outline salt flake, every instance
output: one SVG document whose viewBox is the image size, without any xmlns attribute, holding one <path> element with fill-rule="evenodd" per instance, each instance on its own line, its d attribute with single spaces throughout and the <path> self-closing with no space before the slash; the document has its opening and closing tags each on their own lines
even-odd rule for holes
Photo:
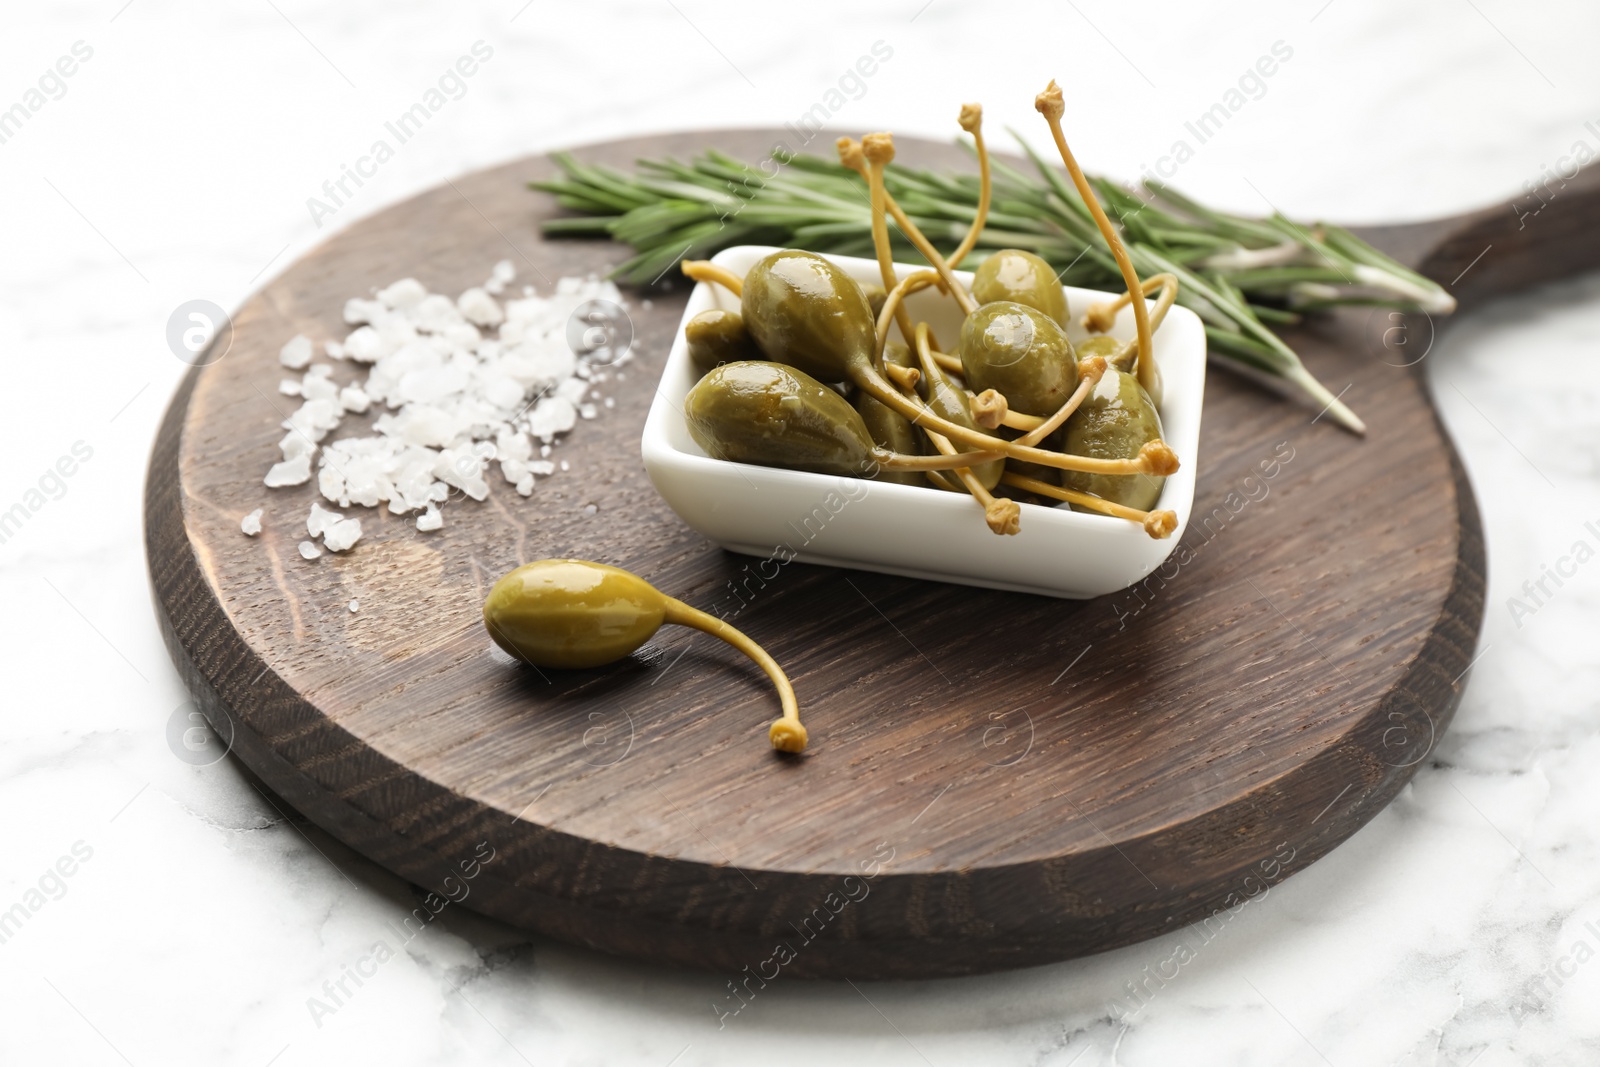
<svg viewBox="0 0 1600 1067">
<path fill-rule="evenodd" d="M 280 363 L 285 367 L 296 370 L 305 368 L 312 360 L 314 352 L 311 340 L 302 333 L 292 338 L 281 349 L 279 355 Z"/>
</svg>

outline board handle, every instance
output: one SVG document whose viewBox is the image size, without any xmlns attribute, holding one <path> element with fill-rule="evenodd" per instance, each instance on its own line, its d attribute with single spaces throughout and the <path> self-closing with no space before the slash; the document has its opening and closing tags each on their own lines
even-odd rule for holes
<svg viewBox="0 0 1600 1067">
<path fill-rule="evenodd" d="M 1391 255 L 1448 288 L 1464 310 L 1493 298 L 1600 267 L 1600 165 L 1580 170 L 1570 178 L 1547 171 L 1541 182 L 1494 206 L 1449 219 L 1410 225 L 1364 228 L 1362 235 Z"/>
</svg>

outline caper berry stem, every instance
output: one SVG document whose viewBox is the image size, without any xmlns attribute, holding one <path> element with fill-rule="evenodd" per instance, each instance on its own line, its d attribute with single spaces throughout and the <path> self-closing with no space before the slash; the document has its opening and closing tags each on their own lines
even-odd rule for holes
<svg viewBox="0 0 1600 1067">
<path fill-rule="evenodd" d="M 982 131 L 982 109 L 980 104 L 967 104 L 962 107 L 958 121 L 962 128 L 972 135 L 980 170 L 980 183 L 979 198 L 972 224 L 967 234 L 949 258 L 948 265 L 951 270 L 956 269 L 967 254 L 972 251 L 986 226 L 991 200 L 991 169 Z"/>
<path fill-rule="evenodd" d="M 887 189 L 883 177 L 883 167 L 895 157 L 892 133 L 874 133 L 863 138 L 862 146 L 868 167 L 868 179 L 873 188 L 874 222 L 873 236 L 881 270 L 885 270 L 884 264 L 892 262 L 886 219 L 881 226 L 876 224 L 885 210 L 892 215 L 902 232 L 939 274 L 940 280 L 961 308 L 964 315 L 969 315 L 978 307 L 970 294 L 955 278 L 944 258 L 901 208 Z M 885 287 L 892 285 L 892 273 L 885 276 Z M 908 337 L 906 323 L 901 320 L 902 333 Z"/>
<path fill-rule="evenodd" d="M 963 427 L 940 416 L 918 400 L 906 396 L 872 367 L 863 364 L 851 367 L 853 383 L 924 430 L 935 430 L 963 448 L 993 452 L 1055 468 L 1086 473 L 1119 475 L 1136 474 L 1168 475 L 1177 472 L 1179 459 L 1166 444 L 1158 439 L 1146 443 L 1136 458 L 1119 460 L 1077 456 L 1019 444 Z"/>
<path fill-rule="evenodd" d="M 775 750 L 793 753 L 803 752 L 809 735 L 800 720 L 797 698 L 785 673 L 772 657 L 754 641 L 740 631 L 716 618 L 674 598 L 666 597 L 664 622 L 694 628 L 718 638 L 739 650 L 762 668 L 777 689 L 783 715 L 769 726 L 769 741 Z"/>
<path fill-rule="evenodd" d="M 963 467 L 969 467 L 1003 458 L 1003 454 L 997 451 L 971 451 L 932 455 L 909 455 L 882 450 L 873 452 L 874 460 L 885 469 L 901 471 L 948 471 Z"/>
<path fill-rule="evenodd" d="M 950 373 L 963 374 L 964 369 L 959 356 L 941 351 L 934 345 L 932 352 L 933 359 L 941 368 Z"/>
<path fill-rule="evenodd" d="M 1179 284 L 1176 276 L 1170 273 L 1161 273 L 1150 277 L 1143 282 L 1141 293 L 1146 296 L 1158 286 L 1161 290 L 1154 307 L 1148 312 L 1152 335 L 1159 329 L 1176 298 Z M 1104 333 L 1111 329 L 1116 313 L 1132 301 L 1131 294 L 1126 292 L 1115 300 L 1093 305 L 1082 319 L 1083 327 L 1093 333 Z M 1160 377 L 1152 359 L 1148 364 L 1140 363 L 1135 368 L 1136 375 L 1153 402 L 1159 403 L 1160 389 Z M 1111 364 L 1119 366 L 1137 351 L 1137 340 L 1126 344 L 1110 358 Z M 1156 389 L 1152 390 L 1146 381 L 1155 383 Z"/>
<path fill-rule="evenodd" d="M 967 490 L 984 508 L 986 525 L 997 535 L 1016 535 L 1020 530 L 1020 506 L 1010 499 L 994 497 L 969 467 L 954 468 L 953 474 Z M 915 349 L 926 373 L 934 381 L 941 373 L 932 361 L 926 323 L 920 321 L 915 328 Z M 948 439 L 938 433 L 924 430 L 925 434 L 938 451 L 947 456 L 955 454 L 955 449 Z"/>
<path fill-rule="evenodd" d="M 1140 294 L 1147 296 L 1158 287 L 1162 290 L 1155 308 L 1150 311 L 1151 332 L 1157 330 L 1176 297 L 1179 282 L 1174 274 L 1160 273 L 1143 280 Z M 1112 328 L 1116 314 L 1131 302 L 1131 295 L 1126 291 L 1113 300 L 1096 303 L 1082 316 L 1081 323 L 1086 330 L 1092 333 L 1106 333 Z"/>
<path fill-rule="evenodd" d="M 1026 431 L 1030 431 L 1043 424 L 1046 420 L 1042 417 L 1029 415 L 1009 409 L 1000 423 L 1008 428 Z"/>
<path fill-rule="evenodd" d="M 1105 213 L 1094 190 L 1079 166 L 1068 145 L 1060 122 L 1064 109 L 1062 91 L 1053 78 L 1046 90 L 1036 97 L 1035 107 L 1045 118 L 1062 159 L 1082 200 L 1092 215 L 1124 278 L 1129 293 L 1142 292 L 1140 281 L 1119 235 Z M 1132 304 L 1135 318 L 1138 343 L 1138 362 L 1140 383 L 1157 403 L 1159 385 L 1145 376 L 1153 370 L 1151 328 L 1144 300 L 1134 300 Z"/>
<path fill-rule="evenodd" d="M 705 260 L 684 260 L 681 265 L 682 273 L 696 281 L 717 283 L 726 288 L 736 297 L 742 296 L 743 280 L 737 275 L 721 266 Z"/>
<path fill-rule="evenodd" d="M 991 387 L 975 395 L 968 391 L 969 407 L 975 423 L 981 428 L 991 430 L 1003 424 L 1009 412 L 1009 404 L 1005 396 Z"/>
<path fill-rule="evenodd" d="M 1099 382 L 1108 369 L 1108 363 L 1102 356 L 1092 356 L 1079 361 L 1079 382 L 1074 391 L 1055 413 L 1016 440 L 1018 444 L 1035 445 L 1057 429 L 1077 410 Z"/>
<path fill-rule="evenodd" d="M 1150 537 L 1160 540 L 1170 536 L 1176 527 L 1176 514 L 1169 510 L 1143 511 L 1009 471 L 1002 476 L 1002 483 L 1044 496 L 1060 500 L 1114 517 L 1121 518 L 1140 523 Z"/>
<path fill-rule="evenodd" d="M 936 271 L 924 270 L 909 275 L 904 279 L 894 283 L 890 288 L 876 323 L 876 344 L 874 356 L 876 365 L 883 365 L 882 355 L 888 340 L 889 325 L 908 313 L 903 307 L 903 300 L 911 294 L 935 284 L 940 279 Z M 905 333 L 905 340 L 909 343 L 911 335 Z M 903 333 L 906 327 L 905 323 L 901 323 Z"/>
<path fill-rule="evenodd" d="M 872 237 L 883 286 L 891 292 L 897 286 L 885 214 L 885 189 L 882 174 L 884 147 L 878 135 L 868 134 L 859 143 L 848 137 L 841 137 L 837 143 L 841 162 L 864 176 L 868 180 Z M 912 327 L 908 312 L 897 303 L 895 317 L 904 338 L 910 339 Z M 889 159 L 894 155 L 891 142 L 887 149 Z M 882 345 L 880 341 L 877 354 L 881 356 Z M 880 158 L 879 163 L 870 162 L 875 158 Z"/>
<path fill-rule="evenodd" d="M 921 372 L 915 368 L 886 363 L 884 367 L 884 372 L 896 386 L 904 390 L 914 388 L 920 380 Z"/>
</svg>

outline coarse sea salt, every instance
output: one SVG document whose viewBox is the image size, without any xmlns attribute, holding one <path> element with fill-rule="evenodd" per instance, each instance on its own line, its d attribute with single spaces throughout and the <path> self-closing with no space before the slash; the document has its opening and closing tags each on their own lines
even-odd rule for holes
<svg viewBox="0 0 1600 1067">
<path fill-rule="evenodd" d="M 360 519 L 346 518 L 334 523 L 323 532 L 323 544 L 329 551 L 337 553 L 346 551 L 358 541 L 362 534 Z"/>
<path fill-rule="evenodd" d="M 311 340 L 303 335 L 296 335 L 287 342 L 280 350 L 280 362 L 284 367 L 297 370 L 303 369 L 311 362 L 314 352 Z"/>
<path fill-rule="evenodd" d="M 313 538 L 320 537 L 328 528 L 345 517 L 340 513 L 325 509 L 317 502 L 313 501 L 306 522 L 307 533 Z"/>
<path fill-rule="evenodd" d="M 567 339 L 569 319 L 579 306 L 593 300 L 624 303 L 614 283 L 593 278 L 562 278 L 544 296 L 524 285 L 521 297 L 504 295 L 517 272 L 505 259 L 495 264 L 487 281 L 451 299 L 408 277 L 344 304 L 342 318 L 351 328 L 342 340 L 324 340 L 321 351 L 340 364 L 313 363 L 317 348 L 309 337 L 297 334 L 280 351 L 280 363 L 303 374 L 280 384 L 282 394 L 301 397 L 302 404 L 282 422 L 281 460 L 269 468 L 263 483 L 273 488 L 301 485 L 314 477 L 321 500 L 341 508 L 386 506 L 392 514 L 416 514 L 416 529 L 427 533 L 443 527 L 442 505 L 457 494 L 484 501 L 490 493 L 490 468 L 522 497 L 533 494 L 537 480 L 557 473 L 549 452 L 580 420 L 597 416 L 597 405 L 587 401 L 591 382 L 606 376 L 575 355 Z M 306 559 L 349 550 L 361 536 L 361 520 L 313 502 L 300 552 Z M 346 415 L 372 415 L 370 429 L 344 436 L 338 432 Z"/>
<path fill-rule="evenodd" d="M 243 517 L 240 526 L 241 532 L 247 536 L 253 537 L 259 534 L 262 528 L 261 521 L 264 509 L 258 508 Z"/>
</svg>

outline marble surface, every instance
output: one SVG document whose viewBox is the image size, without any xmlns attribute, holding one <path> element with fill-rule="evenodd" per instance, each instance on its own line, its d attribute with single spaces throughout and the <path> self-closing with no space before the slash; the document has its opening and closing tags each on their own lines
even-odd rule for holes
<svg viewBox="0 0 1600 1067">
<path fill-rule="evenodd" d="M 8 1064 L 610 1064 L 855 1063 L 1497 1065 L 1600 1063 L 1600 791 L 1595 628 L 1600 564 L 1561 564 L 1599 521 L 1600 278 L 1581 278 L 1465 316 L 1428 354 L 1430 379 L 1480 493 L 1490 546 L 1490 607 L 1479 659 L 1453 729 L 1395 803 L 1333 854 L 1241 910 L 1209 944 L 1182 933 L 1087 960 L 970 980 L 891 984 L 783 983 L 718 1027 L 722 978 L 641 966 L 528 937 L 452 908 L 402 947 L 387 925 L 417 905 L 411 889 L 276 807 L 227 762 L 198 767 L 176 758 L 167 736 L 187 704 L 152 621 L 139 528 L 143 470 L 157 418 L 184 368 L 163 341 L 170 311 L 196 297 L 231 307 L 336 227 L 455 174 L 540 149 L 686 125 L 761 125 L 798 118 L 878 41 L 894 54 L 832 121 L 945 136 L 957 100 L 983 99 L 991 116 L 1028 127 L 1030 97 L 1051 74 L 1071 79 L 1078 151 L 1103 172 L 1133 178 L 1279 40 L 1294 54 L 1176 179 L 1219 205 L 1366 221 L 1416 219 L 1509 200 L 1600 120 L 1600 69 L 1591 61 L 1600 8 L 1583 3 L 1293 1 L 1198 5 L 1169 0 L 979 5 L 912 0 L 774 6 L 678 0 L 446 4 L 439 0 L 207 4 L 158 0 L 7 5 L 0 19 L 0 108 L 9 107 L 79 42 L 92 52 L 0 149 L 0 343 L 9 383 L 0 509 L 42 490 L 44 502 L 0 548 L 6 690 L 0 717 L 0 911 L 22 902 L 30 917 L 0 944 L 0 1062 Z M 333 216 L 313 221 L 305 201 L 477 40 L 495 50 L 463 94 Z M 1174 975 L 1130 1018 L 1111 1010 L 1128 983 L 1161 968 Z M 1510 600 L 1558 564 L 1573 573 L 1530 613 Z M 370 974 L 331 1013 L 312 1010 L 350 967 Z"/>
</svg>

